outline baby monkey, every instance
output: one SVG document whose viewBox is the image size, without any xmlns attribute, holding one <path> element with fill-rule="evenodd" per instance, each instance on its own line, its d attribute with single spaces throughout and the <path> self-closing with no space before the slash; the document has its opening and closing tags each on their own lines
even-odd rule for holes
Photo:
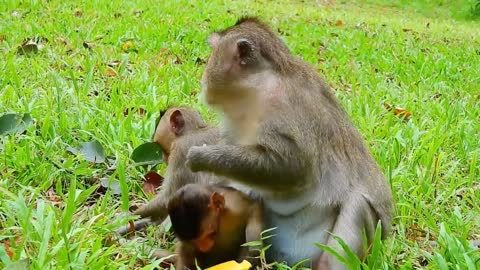
<svg viewBox="0 0 480 270">
<path fill-rule="evenodd" d="M 203 269 L 223 262 L 233 260 L 242 261 L 246 258 L 253 266 L 257 264 L 259 253 L 257 247 L 251 248 L 242 246 L 244 243 L 261 240 L 261 233 L 263 229 L 263 211 L 260 204 L 250 199 L 247 195 L 233 188 L 218 185 L 188 184 L 178 190 L 168 202 L 168 211 L 172 224 L 172 228 L 179 241 L 176 250 L 177 257 L 175 266 L 177 270 L 196 269 L 196 264 Z"/>
</svg>

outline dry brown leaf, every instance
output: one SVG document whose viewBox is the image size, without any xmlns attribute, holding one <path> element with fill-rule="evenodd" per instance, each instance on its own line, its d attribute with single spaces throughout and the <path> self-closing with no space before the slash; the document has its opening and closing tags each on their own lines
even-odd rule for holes
<svg viewBox="0 0 480 270">
<path fill-rule="evenodd" d="M 74 16 L 77 17 L 82 17 L 83 16 L 83 12 L 79 10 L 77 10 L 74 12 Z"/>
<path fill-rule="evenodd" d="M 394 115 L 395 115 L 402 118 L 406 121 L 410 120 L 411 116 L 411 112 L 403 108 L 397 107 L 395 108 L 394 109 Z"/>
<path fill-rule="evenodd" d="M 393 111 L 393 114 L 398 117 L 403 118 L 403 120 L 408 121 L 410 120 L 411 116 L 411 112 L 407 110 L 404 108 L 398 107 L 394 107 L 391 105 L 385 102 L 383 105 L 384 105 L 385 109 L 389 111 Z"/>
<path fill-rule="evenodd" d="M 105 75 L 112 77 L 118 76 L 118 75 L 117 71 L 109 67 L 107 67 L 104 72 Z"/>
<path fill-rule="evenodd" d="M 164 178 L 154 171 L 151 171 L 144 175 L 145 181 L 143 185 L 143 189 L 145 193 L 151 193 L 156 194 L 156 188 L 162 185 Z"/>
<path fill-rule="evenodd" d="M 193 89 L 190 91 L 190 95 L 193 96 L 195 96 L 199 94 L 201 92 L 197 89 Z"/>
<path fill-rule="evenodd" d="M 342 20 L 338 20 L 335 22 L 335 26 L 340 27 L 344 25 L 343 21 Z"/>
<path fill-rule="evenodd" d="M 13 253 L 10 249 L 10 246 L 8 238 L 7 240 L 5 240 L 4 239 L 3 244 L 5 251 L 10 259 L 12 259 L 14 254 Z"/>
<path fill-rule="evenodd" d="M 145 110 L 145 109 L 141 107 L 137 109 L 134 107 L 130 108 L 126 108 L 123 112 L 123 114 L 125 117 L 128 116 L 129 113 L 132 112 L 136 111 L 138 114 L 138 115 L 142 117 L 145 116 L 146 111 Z"/>
<path fill-rule="evenodd" d="M 10 247 L 10 243 L 11 241 L 10 239 L 6 239 L 2 241 L 4 248 L 6 252 L 10 259 L 12 259 L 14 255 Z M 17 246 L 23 241 L 22 237 L 20 237 L 17 233 L 14 239 L 14 240 Z"/>
</svg>

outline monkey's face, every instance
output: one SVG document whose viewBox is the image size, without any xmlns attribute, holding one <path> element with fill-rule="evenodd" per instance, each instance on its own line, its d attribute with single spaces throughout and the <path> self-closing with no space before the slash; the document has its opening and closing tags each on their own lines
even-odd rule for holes
<svg viewBox="0 0 480 270">
<path fill-rule="evenodd" d="M 167 112 L 160 120 L 155 131 L 153 142 L 159 145 L 162 150 L 163 154 L 163 158 L 166 163 L 168 164 L 168 159 L 172 145 L 172 142 L 176 139 L 175 134 L 171 131 L 169 122 L 168 118 L 169 119 L 171 112 Z"/>
<path fill-rule="evenodd" d="M 254 83 L 256 75 L 262 73 L 266 70 L 270 70 L 271 66 L 267 60 L 262 56 L 260 48 L 254 38 L 246 33 L 238 32 L 240 33 L 229 33 L 222 35 L 218 33 L 214 33 L 209 40 L 213 50 L 210 56 L 206 67 L 202 77 L 202 87 L 208 104 L 213 105 L 222 105 L 225 101 L 244 97 L 250 95 L 250 92 L 256 90 Z"/>
</svg>

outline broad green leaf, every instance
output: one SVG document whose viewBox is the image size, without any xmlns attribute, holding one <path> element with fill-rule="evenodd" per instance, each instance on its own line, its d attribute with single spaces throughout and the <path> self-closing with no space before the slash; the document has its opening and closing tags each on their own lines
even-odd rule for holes
<svg viewBox="0 0 480 270">
<path fill-rule="evenodd" d="M 153 165 L 157 164 L 162 163 L 162 160 L 163 156 L 162 151 L 159 145 L 150 141 L 139 146 L 135 149 L 134 150 L 131 156 L 131 160 L 135 161 L 136 165 Z"/>
<path fill-rule="evenodd" d="M 105 162 L 106 158 L 104 149 L 102 145 L 97 140 L 93 140 L 93 141 L 81 143 L 80 148 L 81 149 L 77 149 L 72 147 L 68 147 L 67 150 L 69 152 L 76 155 L 81 154 L 86 161 L 97 163 L 101 163 Z"/>
<path fill-rule="evenodd" d="M 4 135 L 24 132 L 27 127 L 33 123 L 33 119 L 32 119 L 30 114 L 26 113 L 24 114 L 8 113 L 1 116 L 0 117 L 0 135 Z"/>
</svg>

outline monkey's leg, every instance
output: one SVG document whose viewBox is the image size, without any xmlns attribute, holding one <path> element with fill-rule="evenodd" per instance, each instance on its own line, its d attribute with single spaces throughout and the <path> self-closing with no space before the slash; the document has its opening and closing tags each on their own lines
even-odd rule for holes
<svg viewBox="0 0 480 270">
<path fill-rule="evenodd" d="M 261 241 L 261 235 L 264 228 L 264 222 L 263 218 L 264 216 L 263 211 L 261 206 L 255 206 L 252 210 L 245 230 L 246 242 L 247 243 L 255 241 Z M 252 264 L 253 268 L 260 264 L 260 251 L 264 244 L 259 245 L 261 246 L 242 247 L 242 250 L 238 260 L 240 263 L 244 259 L 248 260 Z"/>
<path fill-rule="evenodd" d="M 342 205 L 340 211 L 333 228 L 332 234 L 341 238 L 357 256 L 362 257 L 365 255 L 363 240 L 363 233 L 366 233 L 367 239 L 370 245 L 375 233 L 376 224 L 379 219 L 376 214 L 367 201 L 363 196 L 353 194 L 351 198 Z M 323 252 L 318 259 L 314 263 L 313 270 L 342 270 L 347 269 L 345 265 L 339 261 L 334 257 L 326 252 Z M 329 237 L 328 245 L 337 249 L 338 254 L 345 256 L 345 253 L 338 243 L 333 237 Z"/>
</svg>

